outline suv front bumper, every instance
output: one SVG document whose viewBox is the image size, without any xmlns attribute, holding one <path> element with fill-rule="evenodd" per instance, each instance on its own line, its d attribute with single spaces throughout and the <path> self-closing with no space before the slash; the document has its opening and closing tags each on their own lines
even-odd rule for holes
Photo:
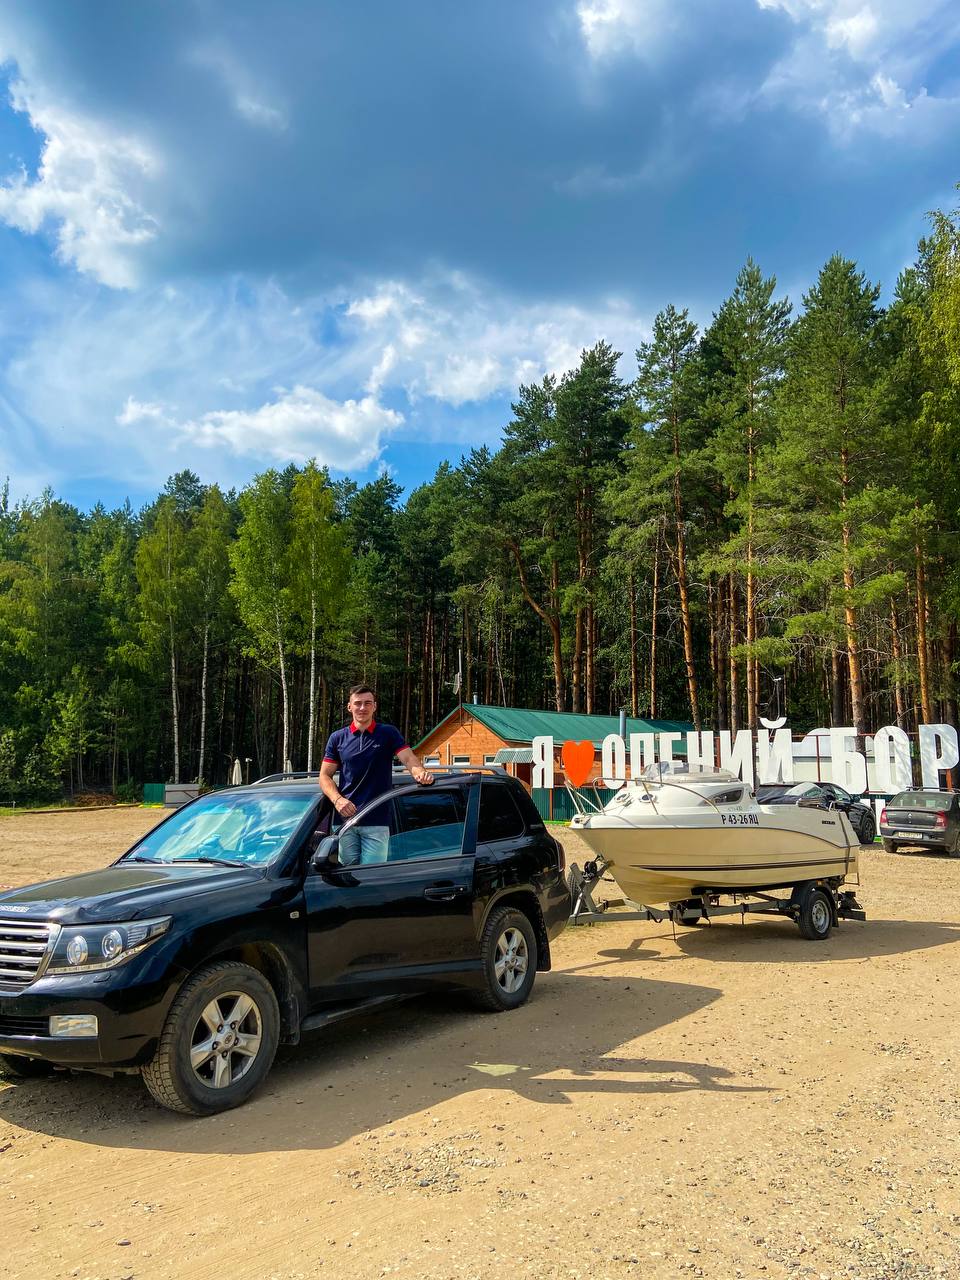
<svg viewBox="0 0 960 1280">
<path fill-rule="evenodd" d="M 0 1052 L 40 1059 L 54 1065 L 79 1068 L 135 1068 L 150 1060 L 155 1053 L 159 1035 L 177 987 L 149 975 L 152 967 L 143 956 L 136 970 L 133 963 L 97 973 L 46 976 L 17 993 L 0 988 Z M 49 1018 L 53 1015 L 79 1015 L 95 1015 L 99 1021 L 97 1037 L 50 1037 Z"/>
</svg>

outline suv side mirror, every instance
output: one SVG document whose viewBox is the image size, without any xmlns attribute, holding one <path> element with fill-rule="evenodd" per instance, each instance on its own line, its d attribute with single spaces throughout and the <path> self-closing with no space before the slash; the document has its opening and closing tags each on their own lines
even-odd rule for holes
<svg viewBox="0 0 960 1280">
<path fill-rule="evenodd" d="M 311 869 L 318 870 L 339 866 L 339 835 L 328 835 L 321 840 L 310 860 Z"/>
</svg>

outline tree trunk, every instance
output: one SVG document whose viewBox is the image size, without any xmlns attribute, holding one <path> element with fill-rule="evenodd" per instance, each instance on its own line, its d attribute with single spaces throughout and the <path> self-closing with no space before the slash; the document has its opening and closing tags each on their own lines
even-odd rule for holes
<svg viewBox="0 0 960 1280">
<path fill-rule="evenodd" d="M 528 604 L 549 628 L 552 640 L 555 702 L 557 712 L 564 711 L 565 695 L 565 686 L 562 656 L 562 638 L 559 617 L 555 611 L 546 609 L 532 596 L 518 546 L 511 542 L 507 545 L 513 555 L 518 571 L 523 597 Z M 552 580 L 555 585 L 558 571 L 556 563 L 552 567 Z"/>
<path fill-rule="evenodd" d="M 169 640 L 170 664 L 172 719 L 173 741 L 173 784 L 179 784 L 179 713 L 177 668 L 175 651 L 173 618 L 171 613 L 168 617 L 169 623 Z"/>
<path fill-rule="evenodd" d="M 729 579 L 729 646 L 728 650 L 729 672 L 730 731 L 735 734 L 739 729 L 739 703 L 740 693 L 739 670 L 734 650 L 738 640 L 737 630 L 739 599 L 735 575 L 731 573 Z"/>
<path fill-rule="evenodd" d="M 895 600 L 891 597 L 890 606 L 891 636 L 891 644 L 894 667 L 894 689 L 897 727 L 905 730 L 907 726 L 907 712 L 905 696 L 902 678 L 902 651 L 900 637 L 900 628 L 898 612 Z"/>
<path fill-rule="evenodd" d="M 639 686 L 637 606 L 634 574 L 632 569 L 629 576 L 630 678 L 630 690 L 631 716 L 635 719 L 639 718 Z"/>
<path fill-rule="evenodd" d="M 659 585 L 660 546 L 660 530 L 658 526 L 653 563 L 650 652 L 649 719 L 655 719 L 657 712 L 657 649 L 658 627 Z"/>
<path fill-rule="evenodd" d="M 956 682 L 954 672 L 954 662 L 957 640 L 957 623 L 950 623 L 943 645 L 944 718 L 955 729 L 958 725 L 958 711 L 956 693 Z"/>
<path fill-rule="evenodd" d="M 307 753 L 306 768 L 309 773 L 313 767 L 313 752 L 315 736 L 316 688 L 316 598 L 315 593 L 311 591 L 311 619 L 308 715 Z"/>
<path fill-rule="evenodd" d="M 700 732 L 701 726 L 698 698 L 698 690 L 694 654 L 692 624 L 687 578 L 685 537 L 682 528 L 678 524 L 677 533 L 676 562 L 676 572 L 680 601 L 681 617 L 686 676 L 691 716 L 696 732 Z"/>
<path fill-rule="evenodd" d="M 916 545 L 916 596 L 915 600 L 918 667 L 921 715 L 924 723 L 933 723 L 933 717 L 929 667 L 929 652 L 927 634 L 927 611 L 925 562 L 921 547 Z"/>
<path fill-rule="evenodd" d="M 286 771 L 289 749 L 289 712 L 288 689 L 285 655 L 281 634 L 279 610 L 275 608 L 275 614 L 277 630 L 277 643 L 282 696 L 282 751 L 281 770 Z"/>
<path fill-rule="evenodd" d="M 586 651 L 585 683 L 586 709 L 586 714 L 593 714 L 595 709 L 595 618 L 592 604 L 588 604 L 585 611 Z"/>
<path fill-rule="evenodd" d="M 844 721 L 844 702 L 839 651 L 833 646 L 831 653 L 830 687 L 831 695 L 831 726 L 841 726 Z"/>
<path fill-rule="evenodd" d="M 197 782 L 202 783 L 204 779 L 204 772 L 206 737 L 207 707 L 208 661 L 209 647 L 209 636 L 210 624 L 208 620 L 204 624 L 201 684 L 201 712 L 200 739 Z"/>
<path fill-rule="evenodd" d="M 575 612 L 575 639 L 571 675 L 571 711 L 578 714 L 581 710 L 581 668 L 584 640 L 583 613 L 582 608 L 577 608 Z"/>
</svg>

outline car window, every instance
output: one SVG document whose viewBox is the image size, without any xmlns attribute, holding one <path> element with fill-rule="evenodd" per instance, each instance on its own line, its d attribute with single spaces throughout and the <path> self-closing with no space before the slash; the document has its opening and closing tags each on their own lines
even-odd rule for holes
<svg viewBox="0 0 960 1280">
<path fill-rule="evenodd" d="M 522 835 L 524 831 L 523 820 L 508 786 L 494 782 L 483 781 L 481 784 L 477 842 L 485 842 L 506 839 Z"/>
<path fill-rule="evenodd" d="M 130 851 L 129 858 L 166 862 L 195 860 L 199 858 L 265 864 L 282 851 L 309 811 L 317 805 L 316 794 L 281 794 L 266 792 L 255 795 L 248 791 L 215 793 L 186 807 L 149 833 Z"/>
<path fill-rule="evenodd" d="M 852 802 L 853 797 L 842 788 L 835 784 L 831 784 L 828 790 L 833 794 L 838 801 L 844 804 L 848 804 Z"/>
<path fill-rule="evenodd" d="M 892 808 L 918 810 L 922 809 L 939 811 L 948 808 L 950 803 L 949 797 L 936 793 L 901 793 L 894 797 L 887 807 Z"/>
<path fill-rule="evenodd" d="M 426 857 L 456 856 L 462 852 L 467 804 L 464 789 L 456 787 L 433 790 L 424 789 L 397 796 L 394 800 L 394 820 L 391 827 L 387 860 L 391 862 Z"/>
</svg>

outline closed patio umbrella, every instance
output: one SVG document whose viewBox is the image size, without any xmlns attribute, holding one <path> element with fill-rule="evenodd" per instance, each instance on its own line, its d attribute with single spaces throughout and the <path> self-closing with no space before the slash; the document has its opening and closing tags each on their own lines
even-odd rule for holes
<svg viewBox="0 0 960 1280">
<path fill-rule="evenodd" d="M 239 758 L 236 758 L 232 770 L 230 779 L 231 785 L 242 785 L 243 780 L 241 763 Z"/>
</svg>

